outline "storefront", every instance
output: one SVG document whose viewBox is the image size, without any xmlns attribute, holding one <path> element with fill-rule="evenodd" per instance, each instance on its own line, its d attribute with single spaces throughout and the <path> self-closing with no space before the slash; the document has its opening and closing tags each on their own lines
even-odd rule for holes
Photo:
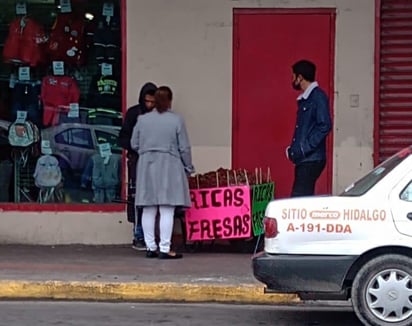
<svg viewBox="0 0 412 326">
<path fill-rule="evenodd" d="M 64 62 L 63 75 L 68 74 L 77 84 L 77 97 L 63 104 L 58 103 L 58 113 L 39 119 L 40 149 L 59 157 L 63 184 L 57 193 L 40 194 L 33 177 L 36 160 L 20 160 L 20 156 L 6 156 L 1 170 L 10 169 L 9 190 L 1 202 L 0 242 L 48 244 L 81 243 L 101 244 L 128 243 L 131 238 L 131 226 L 126 219 L 124 205 L 98 200 L 87 168 L 92 155 L 109 150 L 111 159 L 116 158 L 123 164 L 116 142 L 119 121 L 126 108 L 136 103 L 140 87 L 147 81 L 170 86 L 174 92 L 173 108 L 184 116 L 192 145 L 193 159 L 197 172 L 202 173 L 223 168 L 270 168 L 276 189 L 285 195 L 290 185 L 291 168 L 282 154 L 290 137 L 297 94 L 290 88 L 290 67 L 294 60 L 309 55 L 320 62 L 319 81 L 330 95 L 334 126 L 328 145 L 330 167 L 324 177 L 324 192 L 339 192 L 352 181 L 373 167 L 374 98 L 375 1 L 303 0 L 279 1 L 275 0 L 215 1 L 200 0 L 106 1 L 33 1 L 26 2 L 28 17 L 39 19 L 45 29 L 45 34 L 50 35 L 55 20 L 68 3 L 74 9 L 89 17 L 84 40 L 86 56 L 75 63 L 65 57 L 52 60 L 50 43 L 45 45 L 49 49 L 45 64 L 29 65 L 29 79 L 24 80 L 23 94 L 34 78 L 41 80 L 53 73 L 53 61 Z M 328 43 L 319 55 L 306 50 L 307 44 L 289 42 L 301 34 L 302 40 L 317 37 L 315 29 L 305 36 L 305 27 L 291 29 L 280 26 L 244 25 L 239 29 L 239 15 L 258 15 L 280 16 L 288 27 L 292 21 L 301 26 L 320 19 L 317 28 L 329 28 L 321 35 Z M 27 69 L 19 73 L 22 63 L 3 59 L 1 65 L 6 101 L 2 118 L 10 123 L 18 118 L 17 114 L 11 118 L 11 95 L 16 88 L 10 88 L 10 75 L 15 74 L 18 85 Z M 270 41 L 269 27 L 282 31 L 271 46 L 246 53 L 244 40 L 255 39 L 252 35 L 262 35 L 262 42 Z M 10 0 L 4 9 L 2 38 L 6 39 L 11 21 L 17 17 L 15 1 Z M 115 197 L 123 197 L 127 180 L 123 168 L 117 170 L 118 182 L 113 188 Z M 109 33 L 103 33 L 103 40 L 95 41 L 98 17 L 103 17 L 102 26 L 108 25 L 119 36 L 111 38 Z M 243 55 L 246 61 L 263 63 L 249 66 L 256 74 L 246 75 L 249 84 L 239 85 L 245 80 Z M 95 80 L 100 81 L 103 74 L 111 79 L 102 86 L 97 81 L 95 94 L 90 91 Z M 111 92 L 99 103 L 93 103 L 101 89 Z M 282 43 L 287 41 L 290 58 L 280 50 Z M 256 120 L 248 119 L 245 99 Z M 247 145 L 242 141 L 246 136 L 250 141 Z M 281 101 L 276 97 L 281 87 Z"/>
<path fill-rule="evenodd" d="M 379 163 L 397 151 L 412 144 L 412 117 L 411 113 L 412 101 L 412 5 L 409 1 L 399 0 L 379 0 L 376 11 L 380 18 L 377 22 L 376 57 L 376 82 L 375 137 L 374 159 L 375 163 Z"/>
</svg>

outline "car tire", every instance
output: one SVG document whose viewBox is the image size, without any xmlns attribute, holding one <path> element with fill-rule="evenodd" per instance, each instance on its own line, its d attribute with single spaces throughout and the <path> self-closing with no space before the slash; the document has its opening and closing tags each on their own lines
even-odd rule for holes
<svg viewBox="0 0 412 326">
<path fill-rule="evenodd" d="M 379 326 L 405 326 L 412 325 L 412 258 L 406 256 L 394 254 L 387 254 L 375 258 L 371 260 L 363 266 L 356 275 L 352 285 L 351 295 L 353 308 L 357 316 L 364 325 Z"/>
</svg>

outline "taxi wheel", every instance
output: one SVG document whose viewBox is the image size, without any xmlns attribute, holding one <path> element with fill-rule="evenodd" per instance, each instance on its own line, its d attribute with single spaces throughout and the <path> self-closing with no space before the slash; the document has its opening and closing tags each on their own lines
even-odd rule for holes
<svg viewBox="0 0 412 326">
<path fill-rule="evenodd" d="M 386 254 L 373 259 L 364 265 L 356 275 L 352 285 L 351 297 L 354 310 L 357 316 L 365 325 L 380 326 L 405 326 L 412 325 L 412 258 L 406 256 L 394 254 Z"/>
</svg>

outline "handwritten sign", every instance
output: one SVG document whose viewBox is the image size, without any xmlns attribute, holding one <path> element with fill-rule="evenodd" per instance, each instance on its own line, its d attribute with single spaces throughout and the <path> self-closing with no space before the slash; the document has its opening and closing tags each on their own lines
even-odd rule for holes
<svg viewBox="0 0 412 326">
<path fill-rule="evenodd" d="M 246 238 L 251 236 L 251 218 L 250 195 L 250 188 L 247 186 L 239 186 L 237 187 L 223 187 L 199 189 L 194 189 L 190 190 L 192 207 L 186 211 L 186 219 L 187 240 L 191 241 L 221 239 Z"/>
<path fill-rule="evenodd" d="M 254 237 L 264 233 L 263 224 L 263 219 L 265 214 L 265 210 L 267 205 L 274 197 L 274 182 L 270 183 L 260 184 L 252 186 L 252 221 L 253 231 Z"/>
</svg>

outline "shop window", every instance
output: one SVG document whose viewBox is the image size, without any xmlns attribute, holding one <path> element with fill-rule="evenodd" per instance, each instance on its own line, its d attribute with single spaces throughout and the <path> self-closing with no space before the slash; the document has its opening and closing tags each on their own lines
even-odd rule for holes
<svg viewBox="0 0 412 326">
<path fill-rule="evenodd" d="M 89 209 L 93 206 L 97 209 L 109 209 L 115 205 L 120 210 L 118 203 L 121 195 L 122 150 L 118 145 L 118 137 L 122 121 L 122 104 L 121 19 L 120 14 L 121 0 L 74 0 L 58 1 L 54 0 L 30 1 L 2 0 L 2 12 L 0 16 L 0 154 L 0 188 L 9 190 L 0 195 L 0 209 L 15 208 L 14 204 L 19 204 L 19 209 L 43 210 L 49 202 L 54 209 L 70 210 L 74 206 L 76 210 Z"/>
</svg>

